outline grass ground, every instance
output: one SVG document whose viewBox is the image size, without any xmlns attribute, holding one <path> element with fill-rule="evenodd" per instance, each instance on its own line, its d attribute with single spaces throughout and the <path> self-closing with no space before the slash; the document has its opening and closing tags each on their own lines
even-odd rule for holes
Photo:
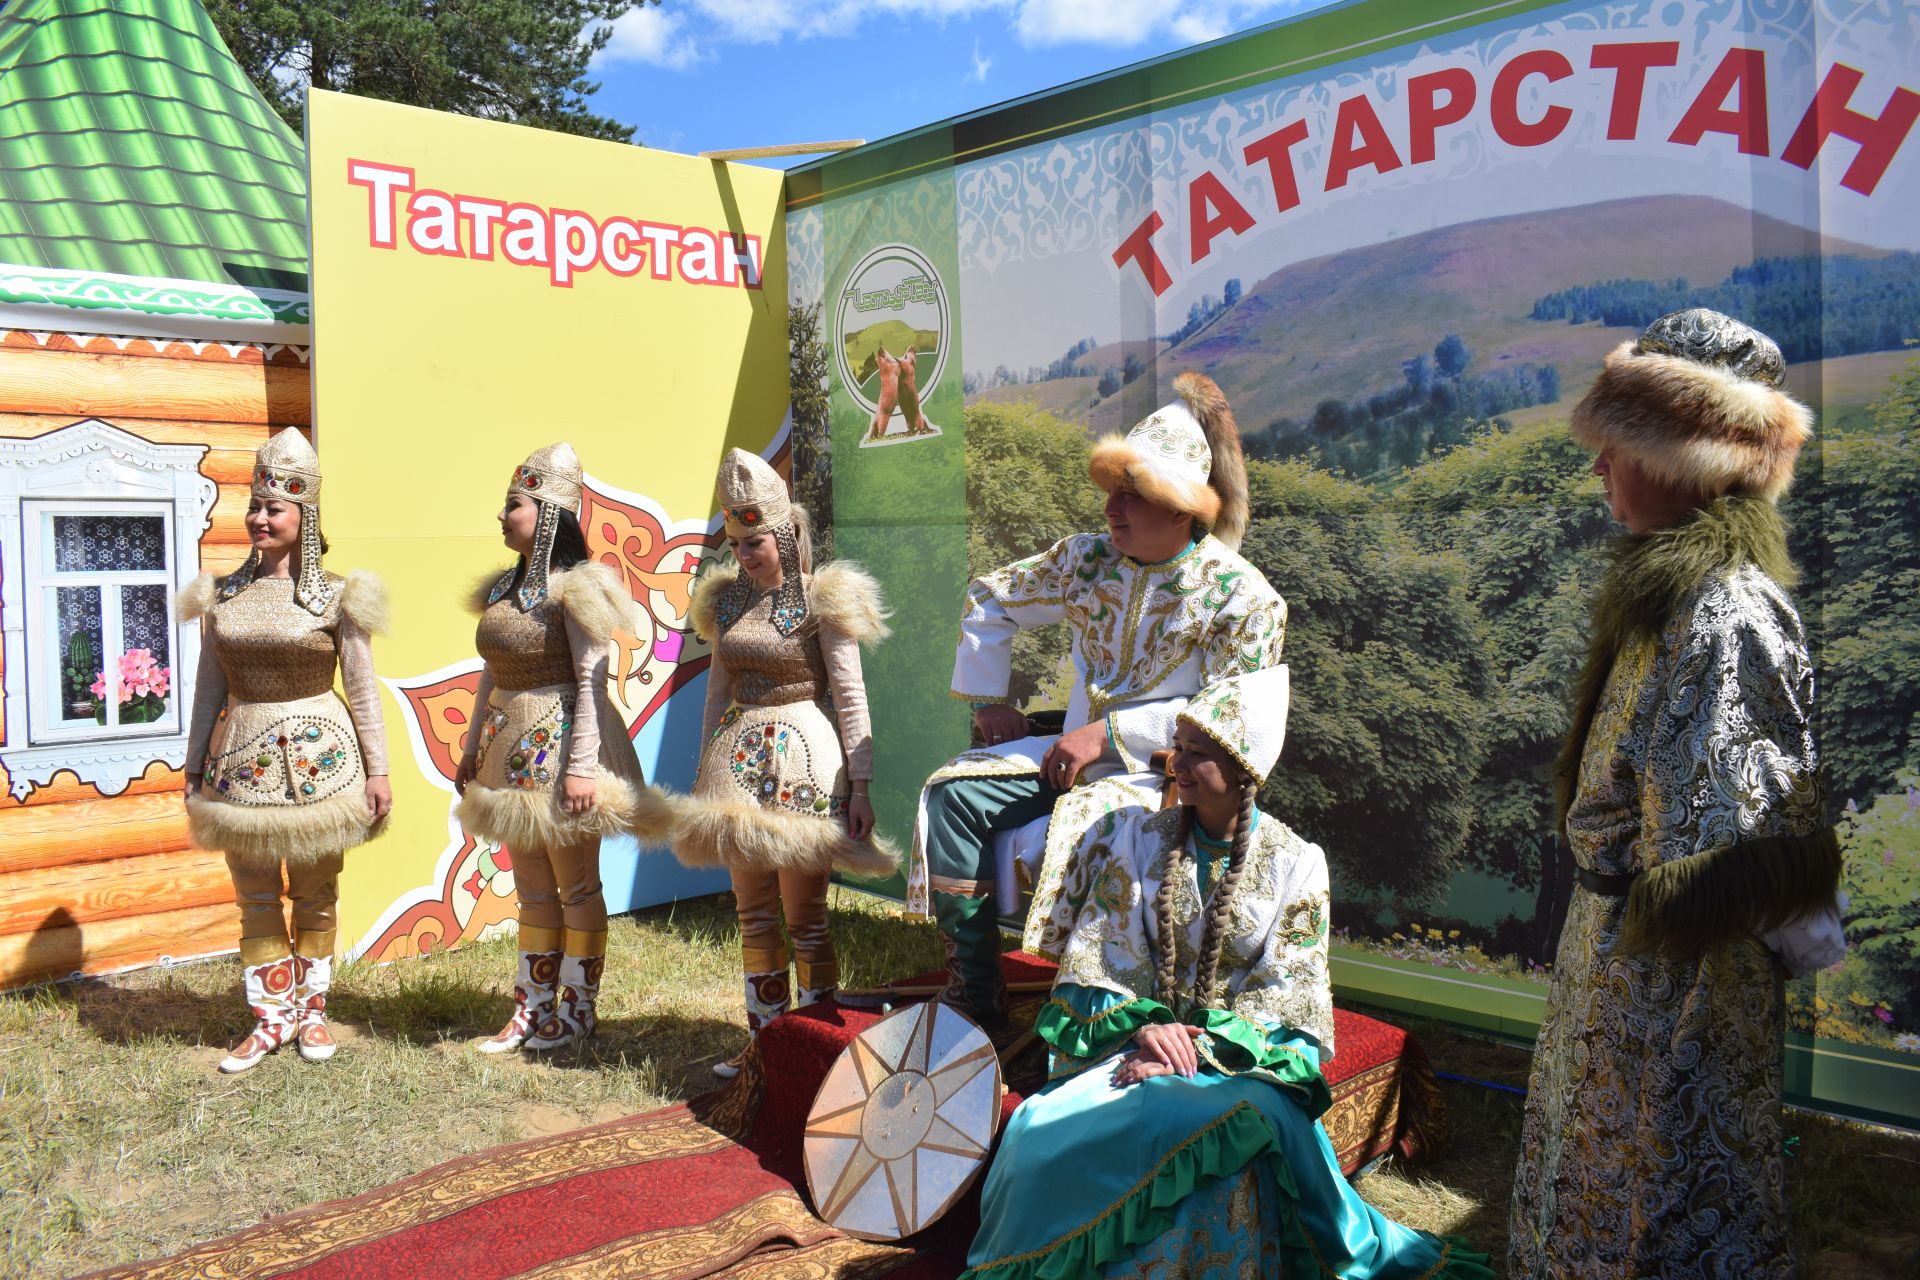
<svg viewBox="0 0 1920 1280">
<path fill-rule="evenodd" d="M 505 1019 L 513 951 L 506 941 L 387 967 L 345 966 L 331 1000 L 342 1051 L 330 1064 L 303 1064 L 289 1049 L 240 1077 L 219 1077 L 212 1068 L 252 1022 L 239 1000 L 237 962 L 222 960 L 0 997 L 0 1275 L 59 1276 L 178 1250 L 287 1210 L 364 1191 L 465 1153 L 665 1105 L 711 1089 L 710 1064 L 740 1046 L 742 1015 L 731 899 L 719 897 L 645 911 L 613 922 L 598 1036 L 584 1047 L 541 1057 L 480 1058 L 468 1045 Z M 1796 1114 L 1789 1125 L 1800 1141 L 1789 1171 L 1803 1273 L 1838 1278 L 1914 1275 L 1920 1256 L 1920 1207 L 1911 1194 L 1920 1140 Z M 1360 1180 L 1361 1194 L 1410 1225 L 1463 1234 L 1499 1254 L 1520 1122 L 1520 1098 L 1474 1085 L 1446 1084 L 1456 1140 L 1446 1154 L 1413 1170 L 1385 1167 Z M 933 926 L 901 920 L 885 903 L 836 890 L 833 909 L 849 986 L 938 967 L 940 948 Z M 1419 1026 L 1438 1069 L 1497 1084 L 1524 1084 L 1525 1052 Z"/>
</svg>

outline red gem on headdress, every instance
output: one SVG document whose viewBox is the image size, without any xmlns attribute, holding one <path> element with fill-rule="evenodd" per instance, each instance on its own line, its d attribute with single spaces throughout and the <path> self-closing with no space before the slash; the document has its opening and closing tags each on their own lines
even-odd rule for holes
<svg viewBox="0 0 1920 1280">
<path fill-rule="evenodd" d="M 760 511 L 750 508 L 742 511 L 739 517 L 742 523 L 749 525 L 757 524 L 760 518 Z"/>
<path fill-rule="evenodd" d="M 296 478 L 294 479 L 289 479 L 286 484 L 286 489 L 288 493 L 297 495 L 303 491 L 304 483 Z"/>
</svg>

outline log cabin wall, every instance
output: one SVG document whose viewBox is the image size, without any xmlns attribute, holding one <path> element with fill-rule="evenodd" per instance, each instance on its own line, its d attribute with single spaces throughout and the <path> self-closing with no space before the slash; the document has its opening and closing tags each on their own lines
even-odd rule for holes
<svg viewBox="0 0 1920 1280">
<path fill-rule="evenodd" d="M 69 768 L 27 786 L 8 769 L 9 755 L 23 743 L 0 743 L 0 989 L 234 950 L 239 919 L 222 855 L 189 847 L 180 770 L 158 757 L 126 777 L 89 780 Z M 91 420 L 154 444 L 203 446 L 197 470 L 216 487 L 208 523 L 197 544 L 174 548 L 190 572 L 228 573 L 246 557 L 243 519 L 254 452 L 270 432 L 289 425 L 312 430 L 308 351 L 302 346 L 137 338 L 0 329 L 0 444 L 37 439 Z M 1 670 L 18 680 L 28 659 L 17 620 L 8 619 Z M 173 689 L 183 724 L 191 699 L 191 672 L 176 661 Z"/>
</svg>

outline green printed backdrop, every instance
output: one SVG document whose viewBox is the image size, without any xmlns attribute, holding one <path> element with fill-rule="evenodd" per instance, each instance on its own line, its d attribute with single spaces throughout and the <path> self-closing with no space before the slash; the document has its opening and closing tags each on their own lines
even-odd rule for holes
<svg viewBox="0 0 1920 1280">
<path fill-rule="evenodd" d="M 1830 802 L 1847 854 L 1849 960 L 1789 987 L 1788 1084 L 1798 1100 L 1908 1124 L 1920 1118 L 1920 529 L 1911 498 L 1920 480 L 1920 220 L 1920 14 L 1908 7 L 1793 5 L 1365 0 L 878 144 L 791 174 L 789 235 L 828 313 L 851 265 L 876 244 L 909 240 L 938 262 L 956 319 L 934 438 L 876 448 L 844 387 L 832 386 L 834 498 L 842 545 L 882 564 L 902 624 L 873 673 L 884 824 L 904 839 L 918 779 L 965 741 L 965 709 L 944 704 L 962 579 L 1101 521 L 1084 465 L 1090 442 L 1151 412 L 1187 368 L 1211 374 L 1233 400 L 1250 458 L 1253 522 L 1243 550 L 1289 601 L 1294 698 L 1287 746 L 1262 804 L 1326 847 L 1335 878 L 1336 984 L 1342 999 L 1426 1012 L 1524 1041 L 1537 1026 L 1572 874 L 1553 836 L 1549 778 L 1610 520 L 1565 419 L 1609 350 L 1668 309 L 1705 304 L 1746 317 L 1782 343 L 1792 389 L 1821 412 L 1821 433 L 1784 508 L 1806 576 L 1796 595 L 1816 646 Z M 1038 632 L 1016 647 L 1015 691 L 1041 705 L 1065 700 L 1066 638 Z"/>
<path fill-rule="evenodd" d="M 919 782 L 965 742 L 964 709 L 946 694 L 958 603 L 965 588 L 967 519 L 957 259 L 949 143 L 931 135 L 918 148 L 932 162 L 914 176 L 842 194 L 829 188 L 824 199 L 790 216 L 791 296 L 796 346 L 817 352 L 811 378 L 826 377 L 825 412 L 795 414 L 796 468 L 801 496 L 818 508 L 829 491 L 834 555 L 862 563 L 878 580 L 892 609 L 893 637 L 863 657 L 879 742 L 873 791 L 878 823 L 905 847 L 910 841 Z M 915 345 L 916 374 L 930 431 L 917 433 L 896 413 L 875 429 L 878 372 L 874 372 L 873 346 L 882 339 L 896 358 Z M 912 293 L 916 302 L 861 311 L 849 294 Z M 809 484 L 808 474 L 830 471 L 831 484 Z M 945 295 L 944 307 L 917 300 L 930 292 Z M 849 388 L 849 372 L 869 403 L 857 401 Z"/>
</svg>

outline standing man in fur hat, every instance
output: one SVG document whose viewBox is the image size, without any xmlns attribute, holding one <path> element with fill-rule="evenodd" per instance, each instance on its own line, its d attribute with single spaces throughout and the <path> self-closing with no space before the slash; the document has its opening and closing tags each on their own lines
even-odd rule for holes
<svg viewBox="0 0 1920 1280">
<path fill-rule="evenodd" d="M 1802 624 L 1785 590 L 1795 579 L 1776 505 L 1811 429 L 1812 413 L 1784 392 L 1782 354 L 1766 336 L 1722 314 L 1696 309 L 1665 316 L 1615 352 L 1571 419 L 1574 437 L 1593 450 L 1613 516 L 1626 527 L 1595 602 L 1589 654 L 1576 694 L 1573 725 L 1558 762 L 1560 820 L 1578 870 L 1533 1065 L 1510 1224 L 1509 1273 L 1516 1277 L 1790 1277 L 1794 1272 L 1782 1186 L 1783 977 L 1840 959 L 1835 893 L 1841 858 L 1822 800 L 1811 721 L 1814 678 Z"/>
<path fill-rule="evenodd" d="M 908 890 L 910 909 L 935 914 L 948 944 L 950 979 L 945 998 L 991 1030 L 1005 1022 L 1005 987 L 999 970 L 994 835 L 1023 828 L 1030 839 L 1048 831 L 1028 923 L 1028 945 L 1057 952 L 1073 922 L 1072 848 L 1091 821 L 1119 806 L 1156 804 L 1161 779 L 1147 772 L 1150 755 L 1170 745 L 1176 717 L 1193 694 L 1222 678 L 1279 664 L 1286 621 L 1286 603 L 1237 551 L 1247 518 L 1246 480 L 1237 427 L 1225 398 L 1210 378 L 1189 372 L 1174 379 L 1175 398 L 1125 435 L 1100 441 L 1090 460 L 1091 479 L 1107 492 L 1107 531 L 1072 534 L 1044 552 L 982 576 L 969 586 L 950 691 L 972 705 L 982 748 L 964 753 L 937 771 L 922 792 Z M 1013 639 L 1019 630 L 1065 620 L 1070 627 L 1076 677 L 1061 735 L 1036 737 L 1009 698 Z"/>
</svg>

